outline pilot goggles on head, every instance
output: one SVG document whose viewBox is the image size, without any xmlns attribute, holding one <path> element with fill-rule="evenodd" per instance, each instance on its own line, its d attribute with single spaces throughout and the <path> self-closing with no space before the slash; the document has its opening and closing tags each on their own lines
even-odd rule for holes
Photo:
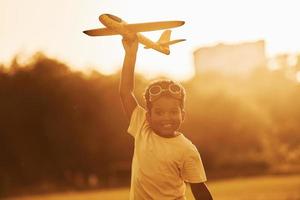
<svg viewBox="0 0 300 200">
<path fill-rule="evenodd" d="M 180 86 L 176 84 L 171 84 L 167 87 L 169 88 L 163 88 L 159 85 L 154 85 L 149 88 L 149 100 L 150 102 L 153 101 L 153 100 L 164 92 L 168 92 L 171 96 L 175 98 L 180 99 L 182 98 L 181 90 L 182 90 Z"/>
</svg>

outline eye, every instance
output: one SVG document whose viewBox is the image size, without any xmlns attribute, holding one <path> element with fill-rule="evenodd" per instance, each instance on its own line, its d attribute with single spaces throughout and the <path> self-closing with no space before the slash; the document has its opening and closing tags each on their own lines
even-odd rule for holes
<svg viewBox="0 0 300 200">
<path fill-rule="evenodd" d="M 157 110 L 156 109 L 155 114 L 160 116 L 163 115 L 163 112 L 159 110 Z"/>
<path fill-rule="evenodd" d="M 178 114 L 178 110 L 172 110 L 171 113 L 173 115 L 177 115 Z"/>
</svg>

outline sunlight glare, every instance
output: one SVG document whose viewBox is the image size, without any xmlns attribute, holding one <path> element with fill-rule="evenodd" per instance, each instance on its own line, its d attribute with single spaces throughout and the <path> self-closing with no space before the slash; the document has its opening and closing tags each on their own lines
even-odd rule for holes
<svg viewBox="0 0 300 200">
<path fill-rule="evenodd" d="M 300 72 L 299 70 L 296 74 L 296 79 L 300 84 Z"/>
<path fill-rule="evenodd" d="M 184 20 L 187 24 L 173 30 L 171 39 L 186 38 L 186 42 L 172 46 L 170 56 L 156 56 L 149 50 L 141 50 L 138 59 L 138 64 L 145 75 L 166 74 L 175 78 L 186 79 L 194 75 L 194 70 L 192 54 L 199 47 L 215 45 L 219 43 L 234 43 L 262 39 L 266 41 L 266 53 L 268 57 L 281 53 L 296 53 L 300 51 L 299 41 L 300 30 L 296 24 L 299 17 L 297 2 L 292 0 L 266 1 L 255 0 L 249 1 L 230 0 L 225 2 L 215 0 L 207 1 L 203 0 L 187 2 L 172 2 L 156 0 L 147 2 L 135 0 L 131 0 L 127 2 L 119 0 L 112 1 L 106 0 L 100 1 L 94 0 L 83 2 L 78 0 L 70 1 L 62 1 L 56 0 L 43 2 L 36 0 L 29 0 L 25 2 L 14 0 L 2 0 L 0 4 L 0 18 L 1 28 L 0 47 L 1 51 L 0 60 L 5 61 L 13 58 L 18 49 L 41 50 L 52 55 L 59 55 L 60 59 L 66 60 L 70 63 L 76 63 L 80 71 L 86 66 L 95 66 L 101 72 L 107 74 L 117 72 L 116 68 L 121 69 L 124 54 L 120 41 L 120 37 L 98 37 L 89 38 L 82 33 L 83 30 L 104 27 L 98 20 L 99 15 L 103 13 L 111 13 L 120 17 L 129 23 L 138 23 L 154 21 L 175 20 Z M 156 41 L 162 31 L 144 33 L 150 39 Z M 160 66 L 149 71 L 145 69 L 145 65 Z M 277 69 L 272 63 L 270 69 Z M 173 66 L 171 70 L 163 66 Z M 176 53 L 176 57 L 170 57 Z M 291 63 L 295 62 L 291 58 Z"/>
</svg>

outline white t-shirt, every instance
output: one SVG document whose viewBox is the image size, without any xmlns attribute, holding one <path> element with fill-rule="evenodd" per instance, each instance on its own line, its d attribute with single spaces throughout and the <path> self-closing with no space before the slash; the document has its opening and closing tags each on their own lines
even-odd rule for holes
<svg viewBox="0 0 300 200">
<path fill-rule="evenodd" d="M 132 114 L 128 131 L 135 139 L 135 143 L 134 154 L 132 164 L 132 170 L 130 196 L 130 200 L 180 200 L 185 200 L 185 182 L 195 183 L 206 182 L 206 177 L 203 165 L 197 148 L 182 134 L 172 138 L 165 138 L 158 135 L 152 130 L 146 118 L 146 111 L 141 106 L 137 106 Z"/>
</svg>

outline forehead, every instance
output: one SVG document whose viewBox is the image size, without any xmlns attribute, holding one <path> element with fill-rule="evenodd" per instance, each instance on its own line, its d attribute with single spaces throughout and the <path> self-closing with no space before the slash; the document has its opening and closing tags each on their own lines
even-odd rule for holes
<svg viewBox="0 0 300 200">
<path fill-rule="evenodd" d="M 170 109 L 179 107 L 180 109 L 180 100 L 173 98 L 169 96 L 162 96 L 160 97 L 156 100 L 153 102 L 152 103 L 152 107 L 153 109 L 157 108 L 164 109 Z"/>
<path fill-rule="evenodd" d="M 158 86 L 159 86 L 163 88 L 168 88 L 170 84 L 173 84 L 170 82 L 157 82 L 159 83 L 155 83 L 149 87 Z"/>
</svg>

